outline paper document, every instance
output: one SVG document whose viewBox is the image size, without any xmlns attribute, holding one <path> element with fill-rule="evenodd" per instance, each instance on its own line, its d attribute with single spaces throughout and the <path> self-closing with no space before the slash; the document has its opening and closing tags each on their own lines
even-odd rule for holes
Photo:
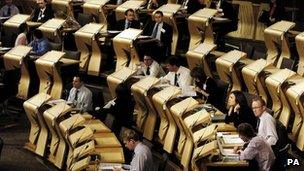
<svg viewBox="0 0 304 171">
<path fill-rule="evenodd" d="M 240 135 L 223 135 L 222 139 L 223 137 L 223 142 L 226 144 L 241 144 L 245 142 L 238 136 Z"/>
</svg>

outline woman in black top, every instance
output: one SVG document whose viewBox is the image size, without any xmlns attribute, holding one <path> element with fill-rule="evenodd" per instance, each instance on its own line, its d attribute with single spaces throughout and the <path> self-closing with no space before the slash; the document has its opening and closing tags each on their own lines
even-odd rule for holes
<svg viewBox="0 0 304 171">
<path fill-rule="evenodd" d="M 246 99 L 245 95 L 240 91 L 232 91 L 229 96 L 227 105 L 228 111 L 228 113 L 225 119 L 225 121 L 226 123 L 233 122 L 235 127 L 239 127 L 237 126 L 242 123 L 247 123 L 251 125 L 252 127 L 256 127 L 257 122 L 252 110 L 248 105 Z"/>
</svg>

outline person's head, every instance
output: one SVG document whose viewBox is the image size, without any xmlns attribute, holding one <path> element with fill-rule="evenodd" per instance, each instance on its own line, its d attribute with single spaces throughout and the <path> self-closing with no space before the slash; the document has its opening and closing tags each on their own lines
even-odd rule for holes
<svg viewBox="0 0 304 171">
<path fill-rule="evenodd" d="M 22 23 L 19 27 L 19 34 L 22 33 L 27 32 L 27 27 L 26 23 Z"/>
<path fill-rule="evenodd" d="M 130 129 L 126 129 L 123 133 L 122 135 L 122 139 L 125 146 L 127 148 L 130 150 L 134 150 L 136 146 L 140 141 L 140 135 L 136 132 L 135 131 Z"/>
<path fill-rule="evenodd" d="M 239 134 L 239 137 L 245 142 L 247 142 L 251 140 L 252 138 L 256 136 L 255 132 L 251 125 L 247 123 L 242 123 L 238 126 L 237 130 Z"/>
<path fill-rule="evenodd" d="M 203 5 L 201 4 L 205 4 L 205 0 L 196 0 L 200 3 L 199 4 Z"/>
<path fill-rule="evenodd" d="M 6 5 L 12 5 L 12 0 L 5 0 Z"/>
<path fill-rule="evenodd" d="M 133 9 L 129 9 L 125 11 L 125 18 L 129 21 L 133 21 L 135 17 L 135 13 Z"/>
<path fill-rule="evenodd" d="M 172 57 L 170 58 L 169 58 L 167 66 L 167 68 L 169 71 L 170 72 L 177 72 L 180 66 L 180 62 L 178 58 L 176 57 Z"/>
<path fill-rule="evenodd" d="M 116 99 L 126 99 L 131 97 L 131 92 L 127 85 L 125 83 L 122 83 L 118 84 L 115 90 L 116 95 Z"/>
<path fill-rule="evenodd" d="M 149 55 L 145 55 L 144 58 L 144 64 L 147 66 L 151 66 L 153 62 L 153 60 L 151 56 Z"/>
<path fill-rule="evenodd" d="M 254 99 L 253 97 L 252 104 L 252 109 L 254 113 L 254 114 L 256 117 L 260 117 L 266 110 L 266 104 L 264 100 L 260 97 L 255 97 Z"/>
<path fill-rule="evenodd" d="M 35 2 L 39 5 L 37 6 L 41 9 L 44 9 L 46 7 L 47 3 L 47 1 L 45 0 L 38 0 Z"/>
<path fill-rule="evenodd" d="M 76 75 L 75 77 L 74 75 L 73 82 L 73 87 L 77 89 L 78 89 L 83 85 L 83 81 L 81 76 L 80 75 Z"/>
<path fill-rule="evenodd" d="M 206 80 L 206 76 L 204 72 L 202 67 L 195 67 L 191 70 L 190 75 L 194 80 L 194 81 L 199 82 L 205 81 Z"/>
<path fill-rule="evenodd" d="M 39 39 L 38 40 L 43 38 L 43 34 L 41 30 L 37 29 L 36 28 L 33 32 L 33 35 L 35 39 Z"/>
<path fill-rule="evenodd" d="M 246 106 L 248 105 L 246 99 L 245 94 L 244 96 L 243 92 L 236 90 L 237 91 L 232 91 L 229 96 L 228 101 L 228 102 L 227 106 L 230 107 L 234 107 L 238 104 L 240 106 Z"/>
<path fill-rule="evenodd" d="M 153 16 L 155 22 L 157 23 L 161 23 L 163 20 L 163 13 L 160 11 L 156 11 Z"/>
</svg>

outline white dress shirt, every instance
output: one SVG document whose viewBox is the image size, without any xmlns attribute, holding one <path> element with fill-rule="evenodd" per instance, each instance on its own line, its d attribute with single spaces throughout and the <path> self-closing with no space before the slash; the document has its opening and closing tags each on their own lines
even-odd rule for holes
<svg viewBox="0 0 304 171">
<path fill-rule="evenodd" d="M 153 160 L 151 150 L 147 146 L 142 143 L 138 143 L 140 144 L 137 144 L 134 150 L 134 155 L 131 162 L 131 171 L 153 171 Z"/>
<path fill-rule="evenodd" d="M 157 38 L 160 42 L 161 38 L 161 33 L 165 31 L 164 30 L 162 27 L 163 27 L 163 22 L 159 23 L 158 29 L 156 35 L 156 40 Z M 152 34 L 153 34 L 154 30 L 156 29 L 157 23 L 155 23 Z"/>
<path fill-rule="evenodd" d="M 241 151 L 240 158 L 242 160 L 250 160 L 255 159 L 257 162 L 259 167 L 259 171 L 269 171 L 271 168 L 275 160 L 275 156 L 270 145 L 267 143 L 263 137 L 255 136 L 257 137 L 252 138 L 249 143 L 246 149 L 242 152 Z"/>
<path fill-rule="evenodd" d="M 157 62 L 153 60 L 152 64 L 149 67 L 150 67 L 149 72 L 150 70 L 150 74 L 149 76 L 152 76 L 159 78 L 160 77 L 165 75 L 165 73 L 161 67 Z M 147 67 L 149 66 L 146 66 L 145 63 L 142 67 L 141 65 L 137 72 L 138 75 L 142 75 L 143 74 L 144 76 L 148 76 L 146 73 L 147 73 Z"/>
<path fill-rule="evenodd" d="M 68 99 L 68 102 L 73 103 L 76 109 L 78 109 L 84 112 L 91 110 L 92 110 L 92 92 L 87 88 L 83 85 L 78 89 L 78 92 L 77 99 L 75 99 L 76 94 L 77 90 L 77 89 L 73 87 L 70 91 Z"/>
<path fill-rule="evenodd" d="M 182 66 L 181 65 L 176 73 L 177 75 L 177 80 L 178 86 L 182 88 L 191 86 L 192 84 L 192 77 L 190 75 L 190 71 L 189 69 Z M 161 80 L 163 82 L 169 82 L 170 85 L 174 85 L 175 79 L 175 72 L 169 72 L 166 76 L 162 77 Z"/>
<path fill-rule="evenodd" d="M 259 117 L 260 121 L 258 129 L 258 136 L 260 136 L 266 139 L 266 140 L 269 144 L 270 145 L 275 145 L 278 139 L 276 128 L 276 122 L 274 118 L 268 113 L 266 111 Z"/>
</svg>

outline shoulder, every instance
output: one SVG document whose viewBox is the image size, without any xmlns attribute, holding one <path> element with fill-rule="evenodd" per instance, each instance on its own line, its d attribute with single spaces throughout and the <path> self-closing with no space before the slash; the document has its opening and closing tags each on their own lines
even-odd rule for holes
<svg viewBox="0 0 304 171">
<path fill-rule="evenodd" d="M 83 86 L 83 91 L 88 93 L 92 93 L 90 89 L 85 86 Z"/>
<path fill-rule="evenodd" d="M 189 74 L 188 73 L 190 74 L 190 69 L 187 68 L 183 66 L 180 66 L 180 68 L 181 72 Z"/>
<path fill-rule="evenodd" d="M 248 146 L 248 147 L 252 147 L 255 148 L 256 146 L 256 148 L 268 143 L 266 141 L 263 137 L 257 136 L 256 136 L 252 138 Z"/>
<path fill-rule="evenodd" d="M 170 29 L 171 27 L 168 23 L 164 22 L 163 23 L 163 27 L 166 29 Z"/>
</svg>

